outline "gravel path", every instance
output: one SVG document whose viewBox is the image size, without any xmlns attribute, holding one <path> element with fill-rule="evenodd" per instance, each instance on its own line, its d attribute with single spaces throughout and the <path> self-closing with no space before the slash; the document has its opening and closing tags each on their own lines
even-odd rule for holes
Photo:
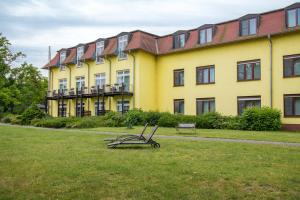
<svg viewBox="0 0 300 200">
<path fill-rule="evenodd" d="M 189 136 L 172 136 L 160 135 L 156 135 L 155 138 L 174 139 L 181 140 L 202 141 L 214 141 L 227 142 L 238 143 L 259 144 L 276 145 L 287 146 L 300 147 L 300 143 L 283 142 L 267 141 L 250 140 L 242 139 L 236 139 L 216 138 L 199 137 Z M 0 126 L 13 126 L 25 128 L 37 129 L 50 130 L 55 131 L 59 131 L 64 130 L 62 131 L 72 132 L 77 131 L 75 132 L 93 133 L 97 134 L 116 135 L 120 135 L 127 134 L 129 133 L 115 132 L 107 132 L 88 130 L 90 131 L 77 129 L 76 130 L 72 129 L 62 129 L 46 128 L 27 126 L 13 125 L 0 123 Z"/>
</svg>

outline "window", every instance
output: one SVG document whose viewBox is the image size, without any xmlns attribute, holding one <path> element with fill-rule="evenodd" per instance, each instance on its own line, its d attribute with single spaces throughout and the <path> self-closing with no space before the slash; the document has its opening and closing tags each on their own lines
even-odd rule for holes
<svg viewBox="0 0 300 200">
<path fill-rule="evenodd" d="M 290 56 L 284 56 L 283 58 L 284 70 L 284 77 L 291 77 L 300 76 L 300 55 L 294 55 Z"/>
<path fill-rule="evenodd" d="M 120 70 L 122 71 L 117 71 L 117 83 L 120 84 L 124 84 L 125 88 L 125 91 L 129 91 L 130 83 L 130 74 L 129 70 Z"/>
<path fill-rule="evenodd" d="M 77 47 L 77 55 L 76 64 L 79 68 L 80 67 L 82 66 L 82 62 L 79 60 L 81 60 L 84 53 L 84 46 L 79 46 L 81 47 Z"/>
<path fill-rule="evenodd" d="M 197 67 L 196 70 L 196 83 L 199 84 L 206 84 L 215 83 L 215 67 L 213 66 L 207 66 L 205 67 Z"/>
<path fill-rule="evenodd" d="M 79 76 L 81 77 L 76 77 L 76 89 L 79 90 L 84 89 L 85 85 L 85 77 L 83 76 Z"/>
<path fill-rule="evenodd" d="M 184 100 L 182 99 L 175 99 L 174 102 L 174 114 L 184 114 Z"/>
<path fill-rule="evenodd" d="M 66 103 L 63 103 L 63 105 L 60 101 L 59 106 L 59 111 L 58 116 L 61 117 L 66 117 L 67 109 Z"/>
<path fill-rule="evenodd" d="M 256 80 L 260 80 L 261 78 L 261 73 L 260 60 L 254 60 L 256 61 L 252 61 L 238 62 L 237 66 L 238 66 L 237 72 L 238 74 L 238 81 Z"/>
<path fill-rule="evenodd" d="M 130 104 L 129 100 L 125 100 L 123 101 L 123 105 L 124 111 L 123 112 L 127 112 L 128 111 L 130 107 L 129 102 Z M 122 101 L 117 101 L 117 110 L 118 112 L 122 112 L 123 109 L 122 108 Z"/>
<path fill-rule="evenodd" d="M 128 43 L 128 35 L 124 35 L 119 37 L 118 38 L 118 55 L 119 59 L 127 59 L 127 55 L 124 51 Z"/>
<path fill-rule="evenodd" d="M 66 51 L 61 51 L 60 54 L 60 63 L 59 67 L 61 71 L 64 71 L 66 67 L 63 63 L 65 61 L 66 57 Z"/>
<path fill-rule="evenodd" d="M 60 79 L 59 82 L 59 90 L 62 94 L 63 93 L 66 91 L 67 87 L 67 79 Z"/>
<path fill-rule="evenodd" d="M 85 108 L 85 104 L 83 101 L 82 106 L 81 108 L 81 102 L 80 102 L 76 104 L 76 116 L 84 116 Z"/>
<path fill-rule="evenodd" d="M 174 40 L 173 44 L 175 49 L 178 48 L 183 48 L 185 46 L 186 34 L 184 33 L 180 34 L 178 34 L 174 35 L 173 40 Z"/>
<path fill-rule="evenodd" d="M 174 82 L 173 80 L 174 86 L 184 86 L 184 69 L 180 69 L 178 70 L 174 70 L 174 75 L 173 73 L 174 78 L 173 76 Z"/>
<path fill-rule="evenodd" d="M 284 116 L 300 117 L 300 94 L 296 95 L 285 95 L 284 98 Z"/>
<path fill-rule="evenodd" d="M 213 34 L 212 28 L 210 28 L 206 29 L 200 30 L 200 34 L 199 34 L 200 36 L 200 40 L 199 38 L 200 44 L 204 44 L 207 43 L 212 42 L 212 32 Z"/>
<path fill-rule="evenodd" d="M 206 114 L 204 113 L 213 112 L 215 111 L 215 98 L 200 98 L 196 100 L 196 111 L 197 115 Z"/>
<path fill-rule="evenodd" d="M 99 88 L 102 88 L 100 89 L 104 88 L 106 80 L 105 73 L 99 73 L 101 74 L 96 74 L 95 77 L 95 84 L 98 88 L 99 85 Z"/>
<path fill-rule="evenodd" d="M 99 101 L 95 102 L 95 116 L 98 116 L 104 113 L 105 107 L 105 102 L 104 105 L 102 101 L 99 102 L 99 108 L 98 106 L 98 102 Z"/>
<path fill-rule="evenodd" d="M 253 18 L 249 19 L 243 20 L 240 22 L 240 32 L 241 36 L 253 35 L 257 33 L 257 18 Z"/>
<path fill-rule="evenodd" d="M 197 99 L 196 101 L 196 105 L 197 115 L 202 115 L 209 112 L 215 112 L 215 98 L 205 98 L 203 99 Z"/>
<path fill-rule="evenodd" d="M 101 57 L 101 53 L 102 54 L 104 50 L 105 43 L 104 41 L 100 41 L 96 43 L 96 63 L 99 64 L 104 63 L 104 59 Z"/>
<path fill-rule="evenodd" d="M 252 107 L 261 107 L 261 97 L 257 96 L 253 97 L 238 97 L 238 115 L 241 115 L 243 113 L 244 109 Z"/>
<path fill-rule="evenodd" d="M 299 26 L 300 24 L 300 8 L 295 8 L 297 9 L 292 9 L 287 11 L 287 24 L 289 28 Z"/>
</svg>

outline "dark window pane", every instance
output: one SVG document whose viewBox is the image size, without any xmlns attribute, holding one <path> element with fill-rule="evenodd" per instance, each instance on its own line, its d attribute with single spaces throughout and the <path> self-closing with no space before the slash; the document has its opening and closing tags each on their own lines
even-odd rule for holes
<svg viewBox="0 0 300 200">
<path fill-rule="evenodd" d="M 203 101 L 203 113 L 205 113 L 209 112 L 209 101 Z"/>
<path fill-rule="evenodd" d="M 246 99 L 248 100 L 244 99 L 246 100 L 239 99 L 241 100 L 238 100 L 238 109 L 239 113 L 237 114 L 241 115 L 243 113 L 244 109 L 254 107 L 261 107 L 261 100 L 252 99 L 254 100 Z"/>
<path fill-rule="evenodd" d="M 208 83 L 209 81 L 209 69 L 204 69 L 203 72 L 203 83 Z"/>
<path fill-rule="evenodd" d="M 174 113 L 177 113 L 184 114 L 184 101 L 182 100 L 175 100 L 174 103 Z"/>
<path fill-rule="evenodd" d="M 260 75 L 261 77 L 260 63 L 255 63 L 254 66 L 255 64 L 254 71 L 254 79 L 260 79 L 261 78 Z"/>
<path fill-rule="evenodd" d="M 248 35 L 248 31 L 249 33 L 248 29 L 249 30 L 248 24 L 248 20 L 243 20 L 241 23 L 241 32 L 242 36 L 247 35 Z"/>
<path fill-rule="evenodd" d="M 299 115 L 300 117 L 300 97 L 295 97 L 295 115 Z"/>
<path fill-rule="evenodd" d="M 284 100 L 284 111 L 285 115 L 293 115 L 293 104 L 292 106 L 293 101 L 292 97 L 285 97 Z"/>
<path fill-rule="evenodd" d="M 254 19 L 250 19 L 250 29 L 249 34 L 251 35 L 252 34 L 256 34 L 256 29 L 257 25 L 256 22 L 257 24 L 256 20 L 257 21 L 255 17 Z"/>
<path fill-rule="evenodd" d="M 210 29 L 207 29 L 207 42 L 211 42 L 212 40 L 212 28 L 208 28 Z"/>
<path fill-rule="evenodd" d="M 180 42 L 179 45 L 180 43 L 180 48 L 184 47 L 185 43 L 185 34 L 181 34 L 179 37 Z"/>
<path fill-rule="evenodd" d="M 206 31 L 205 30 L 201 30 L 200 33 L 200 44 L 202 44 L 206 43 Z"/>
<path fill-rule="evenodd" d="M 174 84 L 175 86 L 179 86 L 184 85 L 184 71 L 174 71 Z"/>
<path fill-rule="evenodd" d="M 294 61 L 294 75 L 300 75 L 300 58 L 296 59 Z"/>
<path fill-rule="evenodd" d="M 202 101 L 197 101 L 196 104 L 197 102 L 196 108 L 197 106 L 197 115 L 199 115 L 203 113 L 203 108 L 202 104 L 203 106 Z"/>
<path fill-rule="evenodd" d="M 244 72 L 245 74 L 244 69 L 244 65 L 243 64 L 239 64 L 238 67 L 238 80 L 244 80 Z"/>
<path fill-rule="evenodd" d="M 245 101 L 238 101 L 238 115 L 241 115 L 244 109 L 245 105 Z"/>
<path fill-rule="evenodd" d="M 296 9 L 292 9 L 294 10 L 289 10 L 288 13 L 288 27 L 295 27 L 296 25 Z"/>
<path fill-rule="evenodd" d="M 297 9 L 298 13 L 298 25 L 300 25 L 300 8 Z"/>
<path fill-rule="evenodd" d="M 210 112 L 215 112 L 215 100 L 211 100 L 210 103 Z"/>
<path fill-rule="evenodd" d="M 203 70 L 201 69 L 197 69 L 197 83 L 203 83 Z"/>
<path fill-rule="evenodd" d="M 292 76 L 293 74 L 293 59 L 284 59 L 284 76 Z"/>
</svg>

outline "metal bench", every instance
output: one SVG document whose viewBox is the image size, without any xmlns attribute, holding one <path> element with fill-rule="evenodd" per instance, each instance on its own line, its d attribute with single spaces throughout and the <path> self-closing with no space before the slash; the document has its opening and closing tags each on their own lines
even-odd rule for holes
<svg viewBox="0 0 300 200">
<path fill-rule="evenodd" d="M 180 133 L 180 129 L 193 129 L 196 134 L 196 124 L 194 123 L 179 123 L 176 127 L 176 131 Z"/>
</svg>

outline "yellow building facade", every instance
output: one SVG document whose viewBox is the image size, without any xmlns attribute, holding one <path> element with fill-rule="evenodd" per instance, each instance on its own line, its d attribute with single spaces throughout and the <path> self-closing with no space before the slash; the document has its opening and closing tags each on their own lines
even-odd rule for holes
<svg viewBox="0 0 300 200">
<path fill-rule="evenodd" d="M 101 51 L 97 51 L 97 41 L 58 51 L 58 53 L 44 68 L 49 69 L 48 113 L 53 116 L 71 116 L 96 115 L 110 111 L 118 111 L 123 112 L 133 108 L 140 108 L 145 111 L 176 112 L 188 115 L 197 115 L 212 111 L 216 111 L 224 115 L 239 115 L 246 106 L 266 106 L 279 109 L 282 113 L 282 122 L 288 128 L 300 128 L 300 70 L 300 34 L 298 25 L 290 27 L 291 11 L 295 10 L 300 13 L 300 4 L 295 4 L 287 8 L 255 15 L 247 15 L 239 19 L 214 25 L 205 25 L 193 30 L 181 31 L 165 36 L 158 36 L 141 31 L 136 31 L 125 33 L 106 39 L 105 45 Z M 84 78 L 84 93 L 77 92 L 80 80 Z M 66 51 L 66 61 L 59 60 L 61 51 Z M 83 56 L 78 57 L 78 50 L 79 46 L 84 46 Z M 126 35 L 127 40 L 124 45 L 119 38 Z M 66 88 L 65 94 L 59 94 L 62 88 Z M 244 25 L 244 21 L 248 21 L 248 26 Z M 69 93 L 73 89 L 74 93 Z M 97 109 L 102 111 L 97 113 Z"/>
</svg>

